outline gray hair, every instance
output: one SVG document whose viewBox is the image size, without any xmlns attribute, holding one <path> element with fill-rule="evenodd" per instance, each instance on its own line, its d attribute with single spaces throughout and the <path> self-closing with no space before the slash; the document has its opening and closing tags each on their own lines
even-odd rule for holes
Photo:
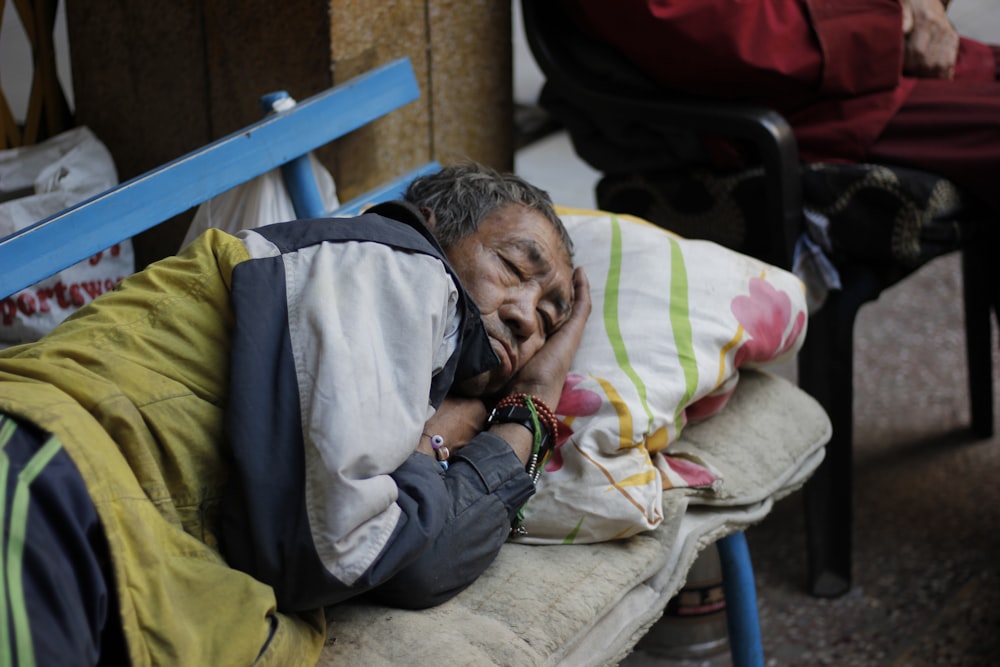
<svg viewBox="0 0 1000 667">
<path fill-rule="evenodd" d="M 404 199 L 418 207 L 433 211 L 435 219 L 434 235 L 445 249 L 476 231 L 480 223 L 489 213 L 508 205 L 521 205 L 538 211 L 550 222 L 559 235 L 571 260 L 573 255 L 573 246 L 569 234 L 554 210 L 551 199 L 546 192 L 511 173 L 502 173 L 474 162 L 465 162 L 446 166 L 436 173 L 420 177 L 411 182 L 404 195 Z"/>
</svg>

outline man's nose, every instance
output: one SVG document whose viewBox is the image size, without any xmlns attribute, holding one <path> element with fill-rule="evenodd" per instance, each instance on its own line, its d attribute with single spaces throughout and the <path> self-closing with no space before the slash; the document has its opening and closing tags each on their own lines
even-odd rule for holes
<svg viewBox="0 0 1000 667">
<path fill-rule="evenodd" d="M 536 312 L 538 299 L 536 290 L 522 289 L 511 295 L 501 308 L 500 316 L 518 339 L 522 341 L 530 338 L 539 332 L 538 319 Z"/>
</svg>

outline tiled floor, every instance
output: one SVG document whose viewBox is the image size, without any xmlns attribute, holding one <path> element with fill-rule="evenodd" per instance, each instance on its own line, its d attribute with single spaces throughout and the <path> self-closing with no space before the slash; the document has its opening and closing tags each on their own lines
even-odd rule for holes
<svg viewBox="0 0 1000 667">
<path fill-rule="evenodd" d="M 802 499 L 797 493 L 778 503 L 771 515 L 747 533 L 756 572 L 765 655 L 768 666 L 808 667 L 816 665 L 927 667 L 933 665 L 1000 666 L 1000 435 L 984 441 L 971 440 L 967 430 L 968 410 L 958 261 L 953 255 L 933 262 L 861 309 L 856 327 L 855 390 L 854 586 L 839 599 L 816 599 L 805 593 L 805 555 Z M 598 174 L 577 159 L 565 135 L 555 134 L 518 152 L 516 170 L 552 193 L 558 204 L 594 206 L 593 187 Z M 950 15 L 963 33 L 988 41 L 1000 41 L 1000 4 L 995 0 L 955 0 Z M 726 653 L 698 660 L 677 660 L 638 650 L 623 663 L 626 667 L 722 667 L 731 663 Z M 515 32 L 516 96 L 529 102 L 541 80 Z M 994 361 L 996 415 L 1000 421 L 1000 364 Z"/>
</svg>

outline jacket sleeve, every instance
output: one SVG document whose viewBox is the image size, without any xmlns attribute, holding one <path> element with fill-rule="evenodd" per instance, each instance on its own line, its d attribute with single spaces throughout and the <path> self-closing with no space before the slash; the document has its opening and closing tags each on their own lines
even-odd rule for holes
<svg viewBox="0 0 1000 667">
<path fill-rule="evenodd" d="M 811 95 L 856 95 L 895 87 L 902 73 L 902 15 L 898 0 L 643 0 L 621 0 L 613 4 L 602 0 L 568 0 L 581 24 L 600 39 L 616 47 L 653 78 L 666 85 L 697 94 L 763 97 Z"/>
<path fill-rule="evenodd" d="M 416 450 L 425 421 L 434 412 L 429 402 L 431 377 L 445 364 L 455 346 L 442 346 L 448 332 L 454 329 L 455 289 L 437 259 L 400 252 L 369 242 L 320 251 L 338 253 L 330 259 L 312 258 L 302 274 L 309 288 L 298 291 L 295 303 L 289 302 L 290 333 L 295 354 L 304 438 L 306 503 L 315 549 L 330 572 L 339 580 L 351 586 L 387 543 L 405 512 L 392 475 Z M 326 294 L 320 286 L 326 271 L 319 267 L 329 261 L 340 287 Z M 286 267 L 297 260 L 285 256 Z"/>
<path fill-rule="evenodd" d="M 436 474 L 447 490 L 449 506 L 444 524 L 421 555 L 376 589 L 373 595 L 383 603 L 403 608 L 424 608 L 443 603 L 473 583 L 493 561 L 509 534 L 511 524 L 520 508 L 534 492 L 534 488 L 522 464 L 505 441 L 490 433 L 483 433 L 454 454 L 446 475 Z M 427 465 L 438 468 L 438 463 L 426 455 L 415 454 L 409 463 L 394 474 L 402 495 L 418 483 Z"/>
<path fill-rule="evenodd" d="M 261 235 L 247 234 L 244 239 L 253 259 L 234 269 L 232 297 L 236 314 L 227 427 L 235 461 L 223 508 L 224 550 L 230 564 L 273 586 L 281 610 L 318 608 L 353 595 L 419 555 L 444 523 L 448 496 L 440 480 L 413 487 L 411 494 L 402 493 L 394 477 L 415 452 L 425 420 L 434 412 L 428 397 L 432 378 L 453 354 L 457 327 L 454 284 L 439 260 L 417 253 L 399 252 L 379 243 L 324 243 L 281 254 Z M 379 568 L 374 563 L 388 553 L 396 563 Z M 296 233 L 295 225 L 280 233 Z"/>
</svg>

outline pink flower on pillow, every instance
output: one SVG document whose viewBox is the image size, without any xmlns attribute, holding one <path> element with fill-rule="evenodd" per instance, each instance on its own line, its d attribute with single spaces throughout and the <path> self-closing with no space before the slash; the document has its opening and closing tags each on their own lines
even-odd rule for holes
<svg viewBox="0 0 1000 667">
<path fill-rule="evenodd" d="M 719 478 L 706 467 L 695 462 L 681 455 L 665 455 L 664 460 L 671 470 L 677 474 L 690 488 L 711 488 Z"/>
<path fill-rule="evenodd" d="M 734 393 L 735 388 L 731 388 L 724 392 L 716 394 L 710 394 L 692 403 L 685 409 L 684 413 L 688 422 L 696 422 L 701 421 L 720 412 L 725 406 Z"/>
<path fill-rule="evenodd" d="M 586 378 L 581 375 L 572 373 L 567 375 L 560 399 L 555 411 L 559 415 L 571 417 L 592 415 L 599 410 L 602 400 L 601 395 L 586 389 L 575 389 Z M 560 420 L 558 424 L 559 429 L 553 449 L 545 465 L 545 470 L 550 472 L 561 469 L 563 463 L 561 447 L 574 432 L 565 421 Z"/>
<path fill-rule="evenodd" d="M 749 282 L 749 295 L 742 295 L 734 298 L 731 304 L 731 310 L 750 338 L 736 351 L 733 365 L 738 368 L 747 362 L 765 362 L 775 359 L 787 351 L 795 344 L 805 325 L 806 315 L 804 311 L 798 312 L 791 330 L 786 338 L 784 334 L 790 321 L 792 306 L 789 296 L 761 278 L 752 278 Z"/>
</svg>

